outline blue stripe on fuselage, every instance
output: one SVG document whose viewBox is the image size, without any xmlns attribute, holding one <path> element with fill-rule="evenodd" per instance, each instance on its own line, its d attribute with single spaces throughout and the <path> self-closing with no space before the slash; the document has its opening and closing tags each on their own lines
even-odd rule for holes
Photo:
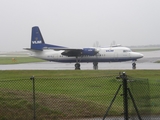
<svg viewBox="0 0 160 120">
<path fill-rule="evenodd" d="M 111 59 L 102 58 L 94 59 L 82 59 L 84 58 L 80 59 L 80 62 L 96 62 L 94 61 L 101 62 L 121 62 L 125 61 L 136 60 L 136 59 L 131 58 L 133 59 L 129 58 L 125 58 Z M 74 58 L 66 59 L 62 58 L 64 59 L 50 60 L 49 61 L 61 62 L 64 63 L 62 62 L 67 63 L 68 62 L 69 63 L 73 63 L 71 62 L 75 63 L 76 61 L 76 59 Z M 47 60 L 47 59 L 46 58 L 46 60 Z"/>
</svg>

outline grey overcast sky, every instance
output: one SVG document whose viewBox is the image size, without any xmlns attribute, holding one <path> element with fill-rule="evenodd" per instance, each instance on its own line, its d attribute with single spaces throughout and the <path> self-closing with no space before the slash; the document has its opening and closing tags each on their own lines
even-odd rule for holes
<svg viewBox="0 0 160 120">
<path fill-rule="evenodd" d="M 139 45 L 153 45 L 160 44 L 160 0 L 0 0 L 0 51 L 20 51 L 24 49 L 22 48 L 30 47 L 31 31 L 32 26 L 39 26 L 44 39 L 46 43 L 65 46 L 68 47 L 76 47 L 80 48 L 93 46 L 93 44 L 97 41 L 101 47 L 106 47 L 110 46 L 113 41 L 124 46 Z"/>
</svg>

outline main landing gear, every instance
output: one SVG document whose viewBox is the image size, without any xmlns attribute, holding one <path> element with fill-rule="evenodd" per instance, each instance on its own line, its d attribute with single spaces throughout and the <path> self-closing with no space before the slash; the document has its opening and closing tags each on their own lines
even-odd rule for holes
<svg viewBox="0 0 160 120">
<path fill-rule="evenodd" d="M 94 70 L 98 70 L 98 62 L 93 62 L 93 68 Z"/>
<path fill-rule="evenodd" d="M 76 57 L 76 59 L 75 70 L 80 70 L 80 60 L 79 62 L 78 57 Z M 98 70 L 98 62 L 93 62 L 93 68 L 94 70 Z"/>
<path fill-rule="evenodd" d="M 78 56 L 76 56 L 76 59 L 75 70 L 80 70 L 80 63 L 78 61 Z"/>
<path fill-rule="evenodd" d="M 75 66 L 75 70 L 80 70 L 80 63 L 76 63 Z"/>
</svg>

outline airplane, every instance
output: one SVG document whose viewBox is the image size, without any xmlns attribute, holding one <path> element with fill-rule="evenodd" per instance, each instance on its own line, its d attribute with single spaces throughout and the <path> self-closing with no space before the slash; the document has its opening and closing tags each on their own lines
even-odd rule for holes
<svg viewBox="0 0 160 120">
<path fill-rule="evenodd" d="M 136 67 L 136 63 L 137 59 L 139 59 L 143 57 L 143 54 L 137 52 L 133 52 L 130 48 L 126 47 L 122 47 L 121 45 L 117 45 L 108 47 L 97 47 L 79 48 L 70 48 L 62 46 L 54 45 L 50 44 L 46 44 L 43 38 L 40 30 L 38 26 L 34 26 L 33 28 L 32 26 L 31 44 L 30 48 L 23 48 L 26 50 L 32 51 L 31 56 L 34 57 L 49 61 L 59 62 L 68 63 L 75 63 L 75 70 L 80 70 L 80 63 L 85 62 L 87 63 L 92 62 L 93 64 L 93 69 L 96 70 L 98 69 L 98 62 L 118 62 L 129 61 L 133 61 L 132 66 L 133 69 L 137 68 Z"/>
</svg>

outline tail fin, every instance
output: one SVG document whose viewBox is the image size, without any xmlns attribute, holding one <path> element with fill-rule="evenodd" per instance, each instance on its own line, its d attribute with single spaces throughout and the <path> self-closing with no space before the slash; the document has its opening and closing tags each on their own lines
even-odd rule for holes
<svg viewBox="0 0 160 120">
<path fill-rule="evenodd" d="M 45 45 L 45 42 L 44 41 L 41 33 L 39 27 L 35 26 L 36 27 L 32 27 L 32 31 L 31 42 L 31 49 L 40 50 L 42 50 Z"/>
<path fill-rule="evenodd" d="M 45 44 L 44 40 L 40 31 L 39 27 L 37 26 L 33 27 L 32 26 L 32 30 L 31 43 L 31 49 L 34 50 L 43 50 L 43 48 L 47 47 L 50 48 L 48 47 L 53 48 L 65 48 L 62 46 L 53 45 L 49 44 Z"/>
</svg>

